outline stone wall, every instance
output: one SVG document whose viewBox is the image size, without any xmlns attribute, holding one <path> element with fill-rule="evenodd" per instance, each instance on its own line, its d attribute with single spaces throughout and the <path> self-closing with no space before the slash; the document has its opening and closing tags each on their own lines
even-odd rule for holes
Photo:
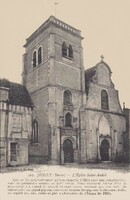
<svg viewBox="0 0 130 200">
<path fill-rule="evenodd" d="M 126 108 L 124 108 L 124 111 L 123 109 L 126 119 L 126 132 L 124 134 L 124 147 L 123 145 L 124 149 L 124 154 L 125 160 L 126 162 L 130 162 L 130 109 Z"/>
<path fill-rule="evenodd" d="M 79 110 L 83 102 L 82 103 L 83 84 L 82 77 L 84 73 L 82 55 L 81 37 L 79 32 L 75 29 L 65 25 L 66 24 L 55 21 L 53 24 L 48 22 L 43 25 L 43 29 L 40 33 L 41 27 L 29 38 L 25 46 L 26 48 L 24 58 L 23 83 L 27 88 L 30 94 L 31 94 L 32 100 L 35 106 L 33 113 L 33 119 L 36 119 L 38 121 L 39 129 L 39 140 L 38 144 L 30 144 L 29 151 L 30 157 L 30 161 L 39 163 L 44 162 L 50 159 L 54 161 L 59 162 L 60 146 L 60 117 L 65 118 L 65 114 L 69 111 L 73 117 L 72 121 L 77 120 L 76 123 L 77 128 L 79 128 Z M 39 45 L 43 47 L 42 63 L 33 70 L 32 63 L 32 55 L 34 51 L 38 49 Z M 65 90 L 69 90 L 72 94 L 72 110 L 65 109 L 63 103 L 63 96 Z M 65 40 L 67 47 L 71 44 L 73 49 L 73 59 L 62 57 L 62 44 Z M 59 23 L 55 27 L 55 23 Z M 44 25 L 46 28 L 44 29 Z"/>
<path fill-rule="evenodd" d="M 100 155 L 100 145 L 103 138 L 107 138 L 110 143 L 111 152 L 110 159 L 115 161 L 119 159 L 123 159 L 123 135 L 126 129 L 125 119 L 123 115 L 114 114 L 110 113 L 105 113 L 101 111 L 96 112 L 95 110 L 86 110 L 86 122 L 87 126 L 86 130 L 87 138 L 87 160 L 90 161 L 97 162 L 97 157 L 99 161 L 101 160 Z M 103 122 L 105 126 L 104 131 L 106 132 L 103 132 L 103 127 L 101 130 L 100 127 L 100 121 L 102 117 L 106 118 L 106 119 L 108 122 L 108 128 L 106 127 L 106 123 L 105 122 Z M 107 129 L 107 133 L 106 130 L 106 128 Z M 102 133 L 101 131 L 102 129 Z M 108 131 L 109 129 L 109 133 Z"/>
<path fill-rule="evenodd" d="M 49 91 L 48 87 L 43 89 L 42 89 L 32 94 L 32 100 L 35 106 L 34 108 L 33 115 L 33 119 L 36 119 L 38 123 L 38 143 L 36 144 L 30 143 L 29 150 L 30 160 L 31 162 L 35 162 L 40 163 L 45 162 L 44 159 L 46 160 L 47 158 L 45 157 L 48 157 L 48 160 L 50 156 L 48 155 L 49 147 L 48 141 L 49 139 L 49 134 L 50 130 L 49 129 L 48 116 L 49 98 Z"/>
<path fill-rule="evenodd" d="M 87 146 L 87 157 L 88 161 L 96 161 L 101 160 L 100 151 L 100 146 L 103 139 L 107 139 L 109 142 L 109 159 L 112 160 L 123 160 L 123 135 L 126 130 L 126 124 L 125 117 L 121 108 L 118 95 L 118 91 L 114 89 L 114 85 L 111 80 L 111 71 L 109 67 L 106 63 L 100 62 L 102 63 L 97 64 L 95 68 L 96 72 L 95 79 L 93 79 L 93 81 L 89 83 L 89 90 L 87 99 L 86 110 L 86 124 Z M 102 109 L 101 104 L 101 93 L 102 89 L 106 91 L 108 96 L 108 108 L 106 109 Z"/>
</svg>

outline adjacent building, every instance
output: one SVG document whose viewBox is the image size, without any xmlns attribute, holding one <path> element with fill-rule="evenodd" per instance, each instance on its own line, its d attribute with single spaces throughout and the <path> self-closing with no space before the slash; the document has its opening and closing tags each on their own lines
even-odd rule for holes
<svg viewBox="0 0 130 200">
<path fill-rule="evenodd" d="M 126 108 L 124 108 L 124 112 L 126 119 L 126 132 L 124 134 L 124 138 L 123 136 L 124 140 L 124 145 L 123 147 L 124 151 L 124 159 L 126 162 L 130 162 L 130 109 Z"/>
<path fill-rule="evenodd" d="M 5 79 L 1 79 L 0 82 L 0 167 L 2 167 L 14 165 L 23 165 L 28 164 L 28 146 L 32 131 L 32 107 L 33 105 L 30 97 L 25 87 L 19 84 L 10 82 L 9 81 Z"/>
</svg>

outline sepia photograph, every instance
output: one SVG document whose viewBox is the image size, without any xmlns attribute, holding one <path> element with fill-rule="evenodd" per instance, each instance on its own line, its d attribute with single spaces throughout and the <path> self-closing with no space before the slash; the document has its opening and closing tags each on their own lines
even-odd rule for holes
<svg viewBox="0 0 130 200">
<path fill-rule="evenodd" d="M 130 81 L 130 62 L 129 58 L 130 50 L 130 14 L 129 10 L 130 4 L 130 0 L 111 0 L 107 1 L 101 0 L 27 0 L 20 1 L 14 0 L 0 0 L 1 40 L 0 91 L 0 200 L 15 199 L 25 200 L 31 198 L 41 200 L 45 198 L 50 199 L 65 199 L 66 197 L 74 199 L 92 199 L 97 198 L 102 199 L 129 198 L 130 192 L 130 97 L 129 91 Z"/>
</svg>

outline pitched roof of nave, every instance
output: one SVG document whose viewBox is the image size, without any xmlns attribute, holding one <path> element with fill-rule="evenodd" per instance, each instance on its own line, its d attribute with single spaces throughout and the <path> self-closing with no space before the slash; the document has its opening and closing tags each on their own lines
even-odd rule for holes
<svg viewBox="0 0 130 200">
<path fill-rule="evenodd" d="M 5 79 L 0 79 L 0 87 L 4 87 L 9 89 L 9 104 L 15 105 L 28 106 L 33 106 L 33 104 L 30 96 L 25 86 L 22 85 L 17 83 L 11 82 L 9 80 Z"/>
<path fill-rule="evenodd" d="M 85 70 L 85 87 L 87 95 L 88 95 L 89 88 L 89 84 L 94 81 L 93 80 L 93 79 L 96 74 L 96 67 L 92 67 L 90 68 Z"/>
</svg>

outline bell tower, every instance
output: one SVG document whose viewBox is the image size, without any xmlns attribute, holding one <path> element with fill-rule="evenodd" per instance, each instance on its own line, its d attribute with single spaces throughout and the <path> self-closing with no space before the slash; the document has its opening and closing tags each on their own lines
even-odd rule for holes
<svg viewBox="0 0 130 200">
<path fill-rule="evenodd" d="M 81 43 L 83 38 L 80 31 L 52 16 L 47 20 L 26 40 L 25 49 L 25 53 L 23 56 L 23 61 L 24 63 L 22 76 L 23 82 L 30 94 L 35 107 L 34 107 L 32 127 L 33 129 L 29 152 L 30 158 L 30 162 L 44 163 L 44 162 L 48 161 L 56 163 L 73 162 L 77 162 L 85 160 L 86 153 L 84 140 L 85 134 L 85 130 L 84 123 L 81 122 L 84 114 L 83 107 L 85 101 L 84 98 L 85 94 L 83 56 L 82 45 Z M 69 146 L 69 150 L 67 150 L 67 145 Z"/>
</svg>

